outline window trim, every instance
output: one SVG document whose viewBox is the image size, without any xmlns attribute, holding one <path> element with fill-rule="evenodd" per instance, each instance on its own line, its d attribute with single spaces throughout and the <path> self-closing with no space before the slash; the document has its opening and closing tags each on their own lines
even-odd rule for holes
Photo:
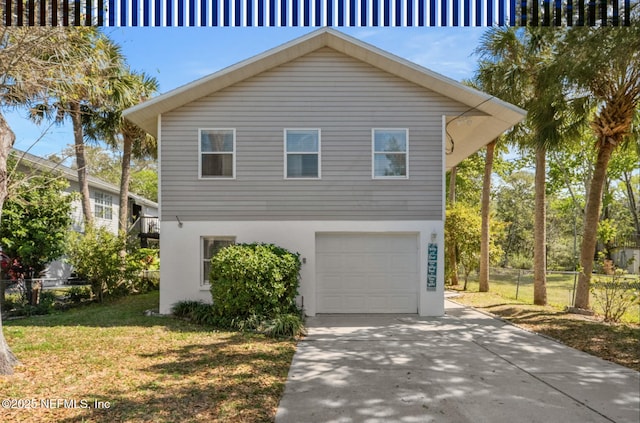
<svg viewBox="0 0 640 423">
<path fill-rule="evenodd" d="M 204 256 L 204 240 L 210 240 L 231 241 L 234 245 L 236 242 L 236 236 L 224 236 L 212 235 L 210 236 L 200 236 L 199 241 L 200 247 L 199 262 L 200 272 L 199 270 L 200 276 L 199 281 L 200 287 L 210 287 L 210 282 L 207 275 L 204 274 L 204 264 L 206 260 L 210 262 L 210 258 L 206 259 Z"/>
<path fill-rule="evenodd" d="M 283 137 L 284 165 L 283 163 L 284 171 L 284 176 L 283 174 L 285 180 L 321 180 L 321 140 L 322 136 L 320 128 L 284 128 L 283 133 Z M 288 177 L 288 154 L 305 154 L 310 155 L 314 154 L 317 155 L 318 161 L 318 175 L 315 177 Z M 291 152 L 291 153 L 287 151 L 287 135 L 288 131 L 316 131 L 318 135 L 318 147 L 317 152 Z"/>
<path fill-rule="evenodd" d="M 113 216 L 114 212 L 113 207 L 113 195 L 99 190 L 94 190 L 93 198 L 94 202 L 93 212 L 95 217 L 100 219 L 109 221 L 113 221 Z M 110 217 L 104 217 L 105 211 L 109 210 Z M 109 197 L 109 205 L 105 204 L 105 197 Z M 98 207 L 102 209 L 102 213 L 99 214 L 97 211 Z M 102 197 L 99 201 L 98 196 Z"/>
<path fill-rule="evenodd" d="M 236 128 L 198 128 L 198 178 L 200 180 L 236 180 Z M 202 176 L 202 160 L 203 154 L 232 154 L 232 177 L 224 176 Z M 233 148 L 232 152 L 223 152 L 219 153 L 205 152 L 202 151 L 202 137 L 203 131 L 231 131 L 233 138 Z"/>
<path fill-rule="evenodd" d="M 402 180 L 409 179 L 409 146 L 410 142 L 409 135 L 409 128 L 389 128 L 385 127 L 383 128 L 372 128 L 371 133 L 371 171 L 372 179 L 381 180 Z M 385 152 L 376 152 L 375 145 L 375 137 L 376 131 L 404 131 L 406 139 L 406 148 L 404 153 L 398 152 L 393 152 L 389 154 L 405 154 L 405 176 L 377 176 L 375 173 L 375 160 L 376 154 L 382 154 Z"/>
</svg>

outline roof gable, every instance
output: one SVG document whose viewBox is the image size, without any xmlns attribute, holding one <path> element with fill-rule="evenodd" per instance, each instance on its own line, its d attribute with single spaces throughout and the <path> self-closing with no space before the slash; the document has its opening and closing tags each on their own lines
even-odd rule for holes
<svg viewBox="0 0 640 423">
<path fill-rule="evenodd" d="M 447 124 L 447 136 L 454 141 L 452 151 L 447 153 L 447 168 L 451 167 L 470 155 L 524 118 L 524 111 L 495 97 L 463 85 L 449 78 L 329 28 L 322 28 L 292 41 L 159 96 L 126 110 L 124 116 L 157 138 L 159 116 L 198 99 L 212 94 L 232 85 L 322 48 L 328 47 L 396 76 L 469 106 L 469 111 L 486 115 L 470 117 L 464 120 L 465 126 L 458 123 L 450 128 Z M 448 117 L 448 122 L 453 122 L 456 117 Z"/>
</svg>

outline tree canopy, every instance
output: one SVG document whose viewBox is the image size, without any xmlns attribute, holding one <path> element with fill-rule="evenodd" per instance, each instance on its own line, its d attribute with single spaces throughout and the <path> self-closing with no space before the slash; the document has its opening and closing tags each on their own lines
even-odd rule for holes
<svg viewBox="0 0 640 423">
<path fill-rule="evenodd" d="M 20 182 L 15 184 L 16 188 L 4 205 L 2 221 L 0 223 L 0 241 L 4 253 L 10 257 L 19 259 L 22 265 L 31 270 L 33 275 L 37 276 L 45 268 L 48 263 L 62 256 L 65 248 L 66 236 L 72 224 L 71 213 L 72 195 L 63 192 L 69 186 L 66 180 L 55 175 L 37 174 L 20 175 Z M 16 177 L 14 173 L 14 182 Z"/>
</svg>

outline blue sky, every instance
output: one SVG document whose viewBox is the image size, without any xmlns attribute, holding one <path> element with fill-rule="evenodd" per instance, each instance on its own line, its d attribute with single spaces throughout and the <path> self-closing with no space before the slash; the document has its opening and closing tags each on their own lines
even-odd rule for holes
<svg viewBox="0 0 640 423">
<path fill-rule="evenodd" d="M 121 46 L 129 64 L 134 70 L 143 71 L 159 80 L 161 94 L 284 43 L 314 30 L 313 28 L 251 28 L 193 27 L 189 28 L 127 27 L 123 28 L 106 28 L 105 32 Z M 475 27 L 417 28 L 363 28 L 338 29 L 349 35 L 456 80 L 471 78 L 478 59 L 473 53 L 481 36 L 488 29 Z M 42 156 L 59 152 L 73 142 L 70 124 L 61 126 L 33 125 L 25 118 L 26 112 L 22 110 L 4 114 L 16 135 L 15 147 Z"/>
</svg>

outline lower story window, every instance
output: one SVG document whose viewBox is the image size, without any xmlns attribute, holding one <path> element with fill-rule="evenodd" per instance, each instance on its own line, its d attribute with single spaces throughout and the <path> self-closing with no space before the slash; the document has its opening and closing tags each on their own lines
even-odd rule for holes
<svg viewBox="0 0 640 423">
<path fill-rule="evenodd" d="M 223 248 L 235 244 L 235 237 L 227 237 L 210 236 L 201 238 L 201 249 L 202 269 L 201 284 L 204 285 L 209 284 L 209 276 L 211 268 L 211 258 L 219 251 Z"/>
</svg>

